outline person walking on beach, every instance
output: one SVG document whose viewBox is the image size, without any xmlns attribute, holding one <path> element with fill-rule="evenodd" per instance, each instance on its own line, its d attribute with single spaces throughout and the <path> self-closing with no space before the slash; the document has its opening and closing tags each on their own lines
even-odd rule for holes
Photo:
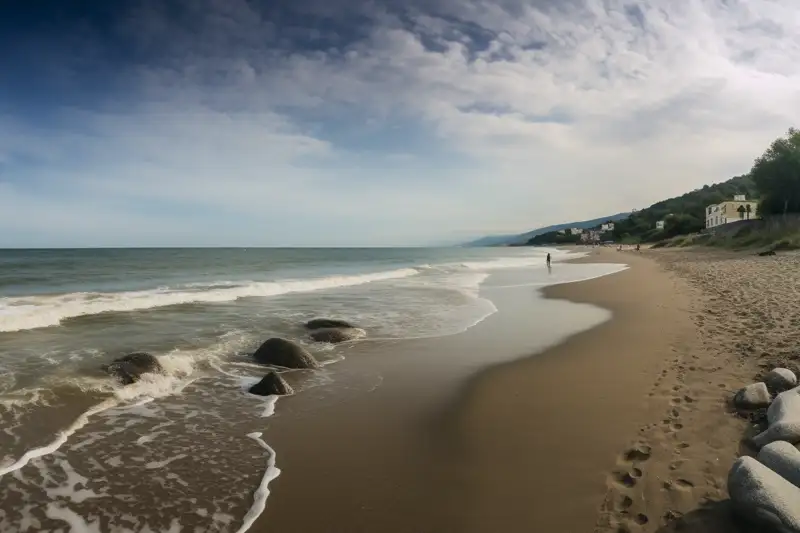
<svg viewBox="0 0 800 533">
<path fill-rule="evenodd" d="M 546 260 L 546 264 L 549 268 L 551 264 L 551 257 L 550 253 L 547 253 Z"/>
</svg>

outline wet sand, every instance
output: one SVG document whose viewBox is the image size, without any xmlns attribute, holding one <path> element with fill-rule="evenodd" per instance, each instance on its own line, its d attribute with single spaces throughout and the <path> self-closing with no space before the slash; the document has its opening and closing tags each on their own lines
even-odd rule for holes
<svg viewBox="0 0 800 533">
<path fill-rule="evenodd" d="M 554 305 L 545 316 L 535 316 L 536 289 L 527 287 L 490 293 L 500 312 L 463 334 L 445 338 L 354 347 L 335 382 L 352 384 L 331 393 L 326 408 L 310 395 L 282 400 L 269 432 L 285 474 L 271 485 L 273 493 L 256 530 L 268 532 L 603 532 L 664 532 L 716 533 L 744 531 L 731 515 L 726 492 L 727 473 L 736 456 L 751 452 L 744 443 L 755 428 L 730 408 L 734 392 L 778 364 L 798 371 L 800 336 L 800 254 L 769 258 L 705 250 L 645 250 L 641 254 L 599 248 L 581 262 L 627 262 L 631 268 L 615 275 L 543 289 Z M 547 341 L 536 337 L 532 325 L 546 321 L 553 328 L 571 320 L 598 325 L 565 339 L 549 327 Z"/>
<path fill-rule="evenodd" d="M 630 263 L 630 270 L 588 281 L 546 288 L 545 295 L 552 300 L 545 316 L 535 316 L 538 291 L 532 287 L 493 290 L 490 285 L 514 285 L 514 279 L 492 280 L 485 289 L 500 311 L 464 334 L 441 338 L 355 346 L 335 371 L 335 389 L 282 400 L 266 434 L 277 453 L 282 476 L 273 482 L 266 512 L 256 524 L 257 532 L 382 532 L 593 531 L 603 502 L 614 498 L 621 470 L 646 467 L 624 463 L 625 453 L 644 443 L 638 438 L 641 429 L 667 412 L 674 393 L 661 390 L 673 361 L 699 348 L 699 341 L 689 313 L 691 290 L 682 279 L 665 271 L 652 260 L 604 249 L 584 261 Z M 596 325 L 575 337 L 553 330 L 570 322 Z M 632 508 L 634 519 L 655 525 L 658 519 Z M 546 339 L 531 326 L 547 322 Z M 617 519 L 606 516 L 605 523 L 617 525 Z"/>
</svg>

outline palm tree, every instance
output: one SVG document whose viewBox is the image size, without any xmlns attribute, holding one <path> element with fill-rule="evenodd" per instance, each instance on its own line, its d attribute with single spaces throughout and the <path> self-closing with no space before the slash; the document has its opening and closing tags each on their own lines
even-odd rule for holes
<svg viewBox="0 0 800 533">
<path fill-rule="evenodd" d="M 749 221 L 752 210 L 751 204 L 747 204 L 746 207 L 746 211 L 747 221 L 748 219 Z"/>
<path fill-rule="evenodd" d="M 737 210 L 739 214 L 740 218 L 740 219 L 744 219 L 745 214 L 746 210 L 744 206 L 740 205 L 738 209 Z"/>
</svg>

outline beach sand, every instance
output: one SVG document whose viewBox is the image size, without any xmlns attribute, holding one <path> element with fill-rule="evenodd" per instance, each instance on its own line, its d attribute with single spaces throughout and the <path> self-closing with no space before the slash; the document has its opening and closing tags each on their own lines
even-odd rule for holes
<svg viewBox="0 0 800 533">
<path fill-rule="evenodd" d="M 529 317 L 532 288 L 493 294 L 500 312 L 465 333 L 437 339 L 357 344 L 335 368 L 337 389 L 322 388 L 279 401 L 278 413 L 269 425 L 268 436 L 283 474 L 269 486 L 272 491 L 266 510 L 253 529 L 266 532 L 557 532 L 561 533 L 685 531 L 711 533 L 736 530 L 725 502 L 727 472 L 736 456 L 747 451 L 742 442 L 752 427 L 728 407 L 734 392 L 776 361 L 792 367 L 798 354 L 797 277 L 800 270 L 797 255 L 766 258 L 700 251 L 645 251 L 641 254 L 600 248 L 581 261 L 629 263 L 631 269 L 602 278 L 545 288 L 547 298 L 595 305 L 614 313 L 610 321 L 593 306 L 553 306 L 548 317 Z M 525 329 L 534 320 L 550 320 L 553 328 L 570 320 L 598 323 L 596 327 L 563 340 L 556 331 L 545 346 Z"/>
</svg>

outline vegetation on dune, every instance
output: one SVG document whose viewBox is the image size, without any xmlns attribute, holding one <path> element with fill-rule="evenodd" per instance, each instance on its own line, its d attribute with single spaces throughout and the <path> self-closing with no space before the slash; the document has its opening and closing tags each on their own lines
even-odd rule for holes
<svg viewBox="0 0 800 533">
<path fill-rule="evenodd" d="M 790 213 L 800 213 L 800 131 L 792 127 L 786 135 L 775 140 L 762 156 L 757 159 L 750 173 L 755 184 L 761 196 L 759 208 L 760 213 L 765 216 Z"/>
</svg>

